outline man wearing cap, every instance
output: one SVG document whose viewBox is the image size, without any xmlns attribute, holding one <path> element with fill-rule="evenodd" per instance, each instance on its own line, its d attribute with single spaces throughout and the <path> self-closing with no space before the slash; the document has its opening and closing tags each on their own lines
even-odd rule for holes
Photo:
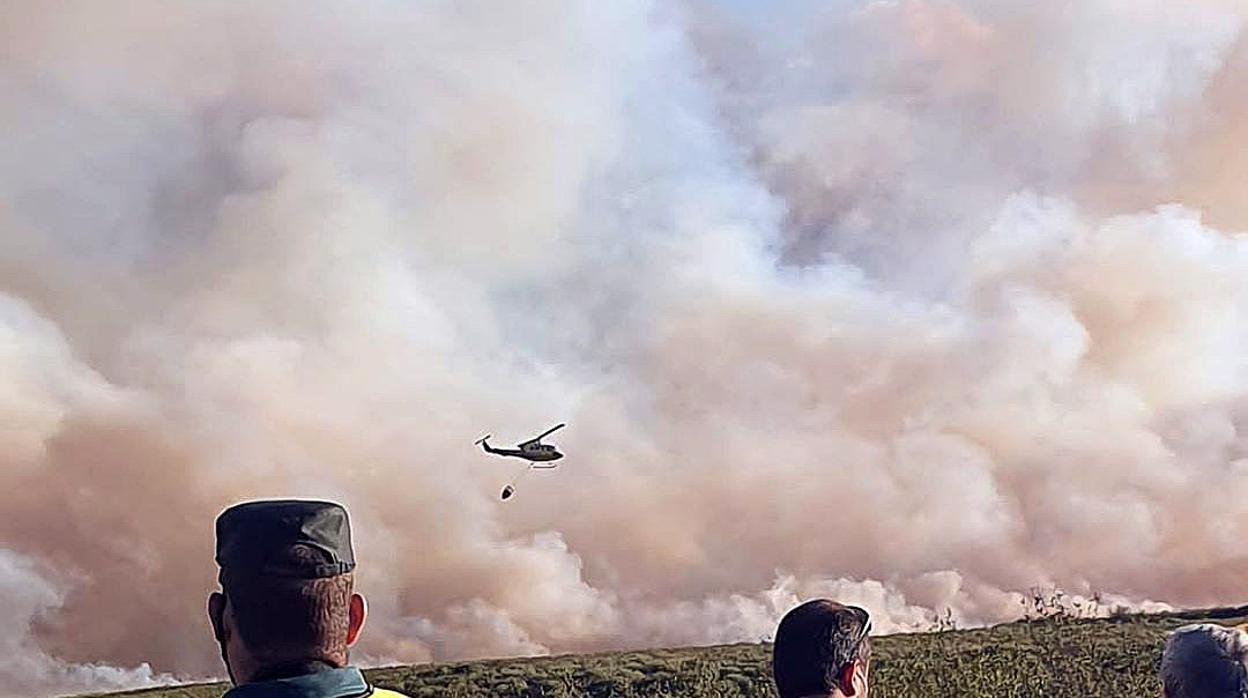
<svg viewBox="0 0 1248 698">
<path fill-rule="evenodd" d="M 354 559 L 348 516 L 343 506 L 329 502 L 285 500 L 247 502 L 227 509 L 216 519 L 217 555 L 222 591 L 211 594 L 207 610 L 233 686 L 225 698 L 402 698 L 400 694 L 370 686 L 357 668 L 348 666 L 348 648 L 354 644 L 365 622 L 366 608 L 364 598 L 353 590 Z"/>
<path fill-rule="evenodd" d="M 862 608 L 847 606 L 825 599 L 816 599 L 798 606 L 785 615 L 777 629 L 773 650 L 773 675 L 780 698 L 849 698 L 866 698 L 868 691 L 868 668 L 871 652 L 869 636 L 871 628 L 869 614 Z"/>
</svg>

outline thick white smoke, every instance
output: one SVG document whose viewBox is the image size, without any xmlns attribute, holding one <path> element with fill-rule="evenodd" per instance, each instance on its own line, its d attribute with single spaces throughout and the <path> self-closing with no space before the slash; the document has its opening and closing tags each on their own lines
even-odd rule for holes
<svg viewBox="0 0 1248 698">
<path fill-rule="evenodd" d="M 119 669 L 106 665 L 69 663 L 48 655 L 31 636 L 33 624 L 60 606 L 64 602 L 63 591 L 39 574 L 31 562 L 6 550 L 0 550 L 0 594 L 4 601 L 5 618 L 10 630 L 0 642 L 0 649 L 6 658 L 5 678 L 11 681 L 5 691 L 10 695 L 35 695 L 48 690 L 92 692 L 113 688 L 119 689 L 168 683 L 174 679 L 167 675 L 155 675 L 146 663 L 132 669 Z"/>
<path fill-rule="evenodd" d="M 1248 175 L 1248 11 L 1239 0 L 1002 2 L 943 0 L 807 2 L 369 2 L 163 3 L 0 3 L 0 604 L 17 629 L 5 642 L 0 695 L 50 694 L 221 674 L 202 608 L 213 583 L 212 518 L 235 500 L 268 496 L 329 496 L 350 506 L 372 615 L 358 659 L 399 661 L 761 639 L 797 600 L 823 594 L 869 606 L 881 632 L 921 628 L 946 607 L 964 624 L 1012 618 L 1032 586 L 1178 605 L 1241 601 L 1248 557 L 1248 237 L 1242 183 Z M 516 469 L 470 447 L 483 430 L 516 442 L 559 420 L 564 467 L 525 479 L 516 500 L 496 501 Z"/>
</svg>

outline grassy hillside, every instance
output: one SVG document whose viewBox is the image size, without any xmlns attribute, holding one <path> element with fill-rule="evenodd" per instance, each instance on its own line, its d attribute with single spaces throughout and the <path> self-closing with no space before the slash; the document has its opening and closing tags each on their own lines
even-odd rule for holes
<svg viewBox="0 0 1248 698">
<path fill-rule="evenodd" d="M 1186 623 L 1208 620 L 1234 625 L 1248 620 L 1247 606 L 1161 615 L 1137 615 L 1085 621 L 1062 615 L 980 629 L 889 636 L 875 639 L 872 684 L 872 698 L 927 697 L 937 695 L 1002 698 L 1017 697 L 1085 696 L 1134 698 L 1160 694 L 1155 674 L 1165 632 Z M 768 645 L 727 646 L 382 668 L 367 672 L 376 685 L 397 689 L 413 697 L 556 696 L 772 696 Z M 226 688 L 218 683 L 113 694 L 149 698 L 216 698 Z"/>
</svg>

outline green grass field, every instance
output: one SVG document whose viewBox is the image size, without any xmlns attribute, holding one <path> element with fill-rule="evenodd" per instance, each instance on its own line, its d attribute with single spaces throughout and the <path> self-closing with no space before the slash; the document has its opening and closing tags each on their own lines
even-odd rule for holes
<svg viewBox="0 0 1248 698">
<path fill-rule="evenodd" d="M 1105 619 L 1077 619 L 1064 614 L 973 630 L 952 630 L 875 638 L 872 668 L 872 698 L 915 698 L 941 695 L 991 698 L 1085 696 L 1134 698 L 1159 695 L 1156 668 L 1165 634 L 1179 625 L 1207 620 L 1234 625 L 1248 620 L 1247 606 L 1159 615 L 1127 615 Z M 554 696 L 718 696 L 772 696 L 769 644 L 738 645 L 380 668 L 367 672 L 373 683 L 417 697 Z M 217 698 L 226 686 L 206 684 L 114 694 L 150 698 Z"/>
</svg>

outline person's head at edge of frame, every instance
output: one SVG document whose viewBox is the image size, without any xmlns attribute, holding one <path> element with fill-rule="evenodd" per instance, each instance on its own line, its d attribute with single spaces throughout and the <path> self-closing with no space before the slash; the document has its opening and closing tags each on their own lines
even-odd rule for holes
<svg viewBox="0 0 1248 698">
<path fill-rule="evenodd" d="M 869 666 L 871 650 L 869 635 L 871 626 L 869 614 L 862 608 L 843 605 L 827 599 L 817 599 L 801 604 L 787 613 L 777 628 L 773 650 L 773 674 L 779 698 L 802 698 L 818 696 L 867 698 L 868 690 Z"/>
<path fill-rule="evenodd" d="M 1165 698 L 1240 698 L 1248 694 L 1248 634 L 1243 626 L 1228 627 L 1210 623 L 1185 625 L 1172 632 L 1165 643 L 1159 672 Z"/>
<path fill-rule="evenodd" d="M 266 500 L 241 503 L 226 510 L 216 519 L 216 560 L 220 568 L 219 580 L 222 590 L 209 595 L 208 614 L 231 680 L 235 685 L 308 673 L 323 668 L 340 668 L 348 665 L 348 652 L 364 625 L 366 607 L 363 597 L 353 591 L 355 561 L 346 509 L 332 502 L 297 500 Z"/>
</svg>

